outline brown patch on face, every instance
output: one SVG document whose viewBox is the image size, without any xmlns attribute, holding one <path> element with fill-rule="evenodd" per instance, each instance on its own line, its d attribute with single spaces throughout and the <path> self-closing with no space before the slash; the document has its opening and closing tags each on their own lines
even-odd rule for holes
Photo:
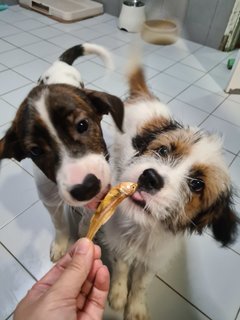
<svg viewBox="0 0 240 320">
<path fill-rule="evenodd" d="M 149 149 L 149 145 L 154 142 L 154 140 L 160 139 L 167 131 L 168 133 L 174 131 L 182 127 L 179 124 L 171 119 L 167 119 L 163 117 L 158 117 L 147 122 L 137 131 L 137 135 L 132 139 L 132 144 L 134 148 L 138 151 L 140 155 L 144 153 Z"/>
<path fill-rule="evenodd" d="M 191 196 L 189 197 L 189 201 L 186 205 L 184 210 L 186 217 L 181 217 L 181 224 L 185 226 L 189 224 L 189 220 L 194 222 L 196 230 L 201 231 L 205 227 L 211 223 L 214 217 L 213 215 L 214 211 L 208 209 L 214 207 L 214 205 L 223 194 L 229 192 L 229 187 L 230 183 L 229 178 L 219 167 L 213 165 L 201 164 L 196 164 L 189 173 L 189 177 L 200 179 L 204 182 L 204 188 L 199 192 L 191 192 Z"/>
<path fill-rule="evenodd" d="M 133 142 L 133 146 L 135 141 L 136 149 L 138 148 L 141 154 L 149 155 L 153 155 L 157 153 L 161 147 L 166 147 L 168 156 L 170 156 L 172 160 L 177 160 L 186 157 L 190 154 L 193 143 L 194 144 L 200 139 L 201 133 L 196 132 L 195 135 L 191 133 L 190 129 L 184 128 L 178 123 L 171 119 L 167 119 L 162 117 L 151 120 L 148 122 L 139 130 L 137 135 Z"/>
<path fill-rule="evenodd" d="M 53 124 L 61 141 L 70 154 L 75 156 L 82 155 L 87 152 L 102 153 L 106 153 L 106 147 L 102 136 L 102 132 L 100 124 L 101 119 L 101 115 L 98 115 L 83 91 L 67 85 L 53 85 L 48 87 L 51 89 L 46 97 L 46 103 L 52 124 Z M 82 123 L 82 129 L 80 128 Z"/>
</svg>

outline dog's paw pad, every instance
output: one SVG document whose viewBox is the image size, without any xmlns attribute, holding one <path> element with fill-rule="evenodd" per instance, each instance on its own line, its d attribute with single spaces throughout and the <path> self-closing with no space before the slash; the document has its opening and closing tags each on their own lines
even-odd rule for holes
<svg viewBox="0 0 240 320">
<path fill-rule="evenodd" d="M 126 304 L 127 300 L 127 294 L 128 294 L 126 286 L 122 285 L 119 281 L 119 283 L 114 283 L 110 291 L 108 299 L 110 307 L 115 310 L 118 311 L 123 310 Z"/>
<path fill-rule="evenodd" d="M 135 303 L 134 305 L 130 305 L 128 304 L 125 310 L 124 315 L 124 320 L 150 320 L 150 318 L 146 305 L 143 303 Z"/>
<path fill-rule="evenodd" d="M 60 258 L 64 256 L 69 246 L 69 243 L 65 241 L 63 242 L 59 242 L 53 241 L 51 245 L 50 252 L 50 257 L 52 262 L 57 262 Z"/>
</svg>

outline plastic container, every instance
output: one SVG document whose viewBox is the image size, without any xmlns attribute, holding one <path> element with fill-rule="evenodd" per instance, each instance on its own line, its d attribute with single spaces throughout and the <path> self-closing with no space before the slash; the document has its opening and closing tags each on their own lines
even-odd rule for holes
<svg viewBox="0 0 240 320">
<path fill-rule="evenodd" d="M 140 1 L 124 1 L 122 5 L 118 23 L 118 27 L 122 30 L 124 30 L 128 32 L 140 32 L 143 24 L 145 20 L 145 6 L 144 2 Z"/>
<path fill-rule="evenodd" d="M 141 31 L 141 35 L 142 39 L 149 43 L 161 45 L 167 45 L 172 44 L 176 42 L 178 38 L 178 28 L 174 21 L 168 20 L 149 20 L 144 23 Z"/>
<path fill-rule="evenodd" d="M 64 22 L 70 22 L 80 20 L 103 13 L 103 5 L 94 1 L 88 0 L 33 0 L 35 1 L 29 0 L 19 0 L 20 5 L 27 8 L 37 11 L 59 21 Z"/>
</svg>

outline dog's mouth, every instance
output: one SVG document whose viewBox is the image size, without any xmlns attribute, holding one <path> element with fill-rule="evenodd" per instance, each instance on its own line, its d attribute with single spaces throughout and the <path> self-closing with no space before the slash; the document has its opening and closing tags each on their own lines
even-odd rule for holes
<svg viewBox="0 0 240 320">
<path fill-rule="evenodd" d="M 136 191 L 130 198 L 132 201 L 133 202 L 137 205 L 142 208 L 145 208 L 146 204 L 146 201 L 144 199 L 142 193 L 141 195 L 141 191 Z"/>
<path fill-rule="evenodd" d="M 111 185 L 109 184 L 106 188 L 95 196 L 90 202 L 85 205 L 85 207 L 91 210 L 96 210 L 98 206 L 103 199 L 106 195 L 107 193 L 110 189 Z"/>
</svg>

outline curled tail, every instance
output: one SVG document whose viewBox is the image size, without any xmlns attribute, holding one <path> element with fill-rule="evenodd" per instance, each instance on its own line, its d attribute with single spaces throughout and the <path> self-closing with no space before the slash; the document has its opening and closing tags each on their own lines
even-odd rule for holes
<svg viewBox="0 0 240 320">
<path fill-rule="evenodd" d="M 127 75 L 129 87 L 129 91 L 130 97 L 144 96 L 151 97 L 152 97 L 152 94 L 149 89 L 147 85 L 145 77 L 141 59 L 141 55 L 140 53 L 141 49 L 138 47 L 132 47 L 132 49 L 130 53 L 130 57 L 127 68 Z"/>
<path fill-rule="evenodd" d="M 105 65 L 109 70 L 113 70 L 114 68 L 113 60 L 109 51 L 100 45 L 88 43 L 84 43 L 84 44 L 77 45 L 70 48 L 63 53 L 59 58 L 59 60 L 66 63 L 70 65 L 72 65 L 75 60 L 80 57 L 85 55 L 94 54 L 98 56 L 103 60 Z"/>
</svg>

